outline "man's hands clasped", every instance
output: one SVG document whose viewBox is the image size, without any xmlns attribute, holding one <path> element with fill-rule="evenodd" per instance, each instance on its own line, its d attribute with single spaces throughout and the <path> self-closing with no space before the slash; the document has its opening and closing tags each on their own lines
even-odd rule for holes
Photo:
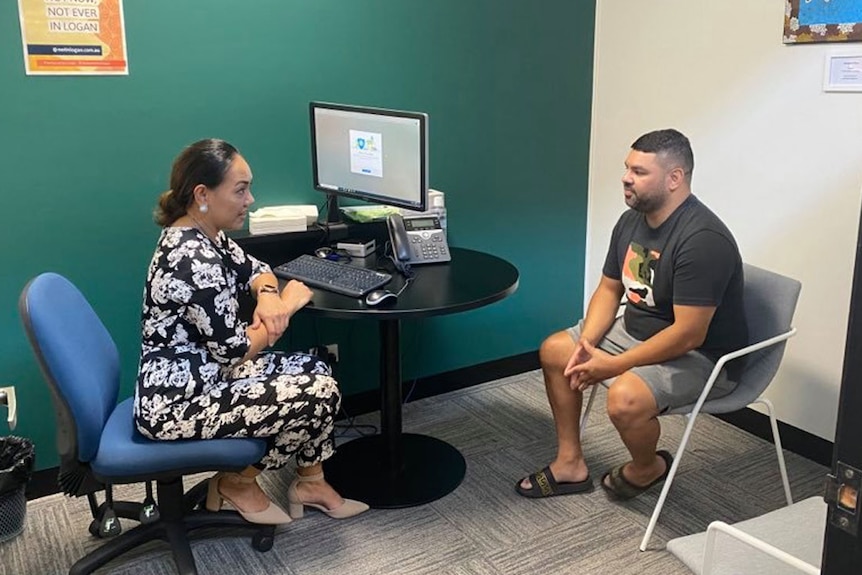
<svg viewBox="0 0 862 575">
<path fill-rule="evenodd" d="M 588 340 L 582 338 L 577 342 L 575 350 L 570 358 L 564 371 L 564 375 L 569 378 L 569 386 L 574 391 L 584 391 L 590 386 L 600 382 L 620 375 L 625 369 L 622 365 L 619 356 L 614 356 L 592 345 Z"/>
</svg>

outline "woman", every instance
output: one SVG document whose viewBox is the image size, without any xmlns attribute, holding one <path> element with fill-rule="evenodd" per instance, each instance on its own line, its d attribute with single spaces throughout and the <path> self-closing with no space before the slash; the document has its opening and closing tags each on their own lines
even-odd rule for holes
<svg viewBox="0 0 862 575">
<path fill-rule="evenodd" d="M 341 398 L 330 367 L 314 356 L 261 351 L 275 342 L 287 328 L 291 316 L 310 301 L 311 292 L 302 282 L 290 281 L 281 291 L 268 265 L 246 254 L 223 231 L 241 228 L 253 199 L 251 192 L 252 173 L 245 159 L 227 142 L 211 138 L 191 144 L 174 160 L 169 190 L 161 195 L 154 219 L 163 229 L 148 271 L 142 313 L 142 350 L 135 396 L 135 419 L 138 430 L 150 439 L 161 440 L 244 437 L 267 438 L 268 448 L 263 460 L 239 473 L 219 473 L 209 480 L 206 508 L 216 512 L 226 500 L 249 522 L 280 525 L 302 515 L 304 505 L 314 507 L 336 518 L 350 517 L 368 509 L 366 504 L 344 499 L 323 479 L 322 462 L 334 452 L 333 429 Z M 261 470 L 282 468 L 295 453 L 297 460 L 297 476 L 288 490 L 290 516 L 268 499 L 255 480 Z M 248 293 L 257 301 L 250 325 L 239 318 L 239 292 Z"/>
</svg>

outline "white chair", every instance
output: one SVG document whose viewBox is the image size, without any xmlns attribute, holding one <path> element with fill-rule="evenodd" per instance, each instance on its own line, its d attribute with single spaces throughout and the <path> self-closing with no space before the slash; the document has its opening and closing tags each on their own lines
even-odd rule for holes
<svg viewBox="0 0 862 575">
<path fill-rule="evenodd" d="M 763 553 L 807 575 L 820 575 L 820 569 L 784 551 L 721 521 L 717 521 L 710 524 L 707 531 L 707 538 L 704 553 L 704 566 L 702 575 L 712 575 L 715 571 L 716 566 L 715 557 L 715 542 L 717 533 L 721 532 L 742 542 L 754 549 Z"/>
<path fill-rule="evenodd" d="M 770 421 L 785 495 L 788 506 L 793 503 L 781 445 L 780 437 L 772 403 L 767 399 L 760 396 L 774 378 L 784 353 L 786 341 L 797 332 L 791 325 L 801 287 L 799 281 L 744 263 L 744 310 L 749 332 L 749 345 L 719 358 L 696 403 L 670 410 L 662 415 L 685 415 L 688 421 L 671 467 L 639 548 L 645 550 L 653 532 L 687 444 L 697 415 L 702 412 L 712 414 L 734 412 L 754 403 L 765 405 Z M 716 399 L 707 399 L 716 378 L 726 363 L 747 355 L 745 367 L 736 388 L 729 394 Z M 581 436 L 583 437 L 586 424 L 596 393 L 595 387 L 590 392 L 581 420 Z"/>
<path fill-rule="evenodd" d="M 822 555 L 828 508 L 822 497 L 815 496 L 751 519 L 732 525 L 717 520 L 710 524 L 707 531 L 674 539 L 668 542 L 667 549 L 697 575 L 739 575 L 768 573 L 772 575 L 819 575 Z"/>
</svg>

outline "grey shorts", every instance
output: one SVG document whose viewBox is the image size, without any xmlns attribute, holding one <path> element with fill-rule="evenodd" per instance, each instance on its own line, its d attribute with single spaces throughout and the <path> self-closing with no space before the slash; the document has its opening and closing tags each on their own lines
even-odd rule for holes
<svg viewBox="0 0 862 575">
<path fill-rule="evenodd" d="M 696 402 L 716 364 L 700 352 L 692 351 L 682 356 L 663 363 L 636 367 L 630 370 L 642 379 L 648 386 L 652 392 L 660 413 L 664 413 L 671 409 Z M 616 356 L 642 342 L 634 338 L 626 331 L 623 318 L 619 316 L 596 347 Z M 737 384 L 727 378 L 726 370 L 722 369 L 708 397 L 714 399 L 730 393 Z M 583 320 L 576 326 L 571 327 L 566 330 L 576 343 L 580 337 Z"/>
</svg>

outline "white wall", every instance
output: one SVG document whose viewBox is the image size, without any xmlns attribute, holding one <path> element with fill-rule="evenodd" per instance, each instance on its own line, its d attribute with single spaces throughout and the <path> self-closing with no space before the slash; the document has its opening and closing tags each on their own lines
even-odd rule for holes
<svg viewBox="0 0 862 575">
<path fill-rule="evenodd" d="M 794 323 L 800 332 L 789 344 L 781 370 L 768 392 L 782 421 L 831 441 L 834 437 L 862 190 L 862 93 L 824 93 L 821 88 L 826 53 L 862 54 L 861 43 L 790 45 L 782 44 L 784 0 L 598 0 L 590 171 L 588 249 L 585 292 L 588 296 L 597 284 L 611 229 L 624 206 L 619 178 L 626 153 L 638 135 L 657 128 L 675 127 L 690 137 L 695 152 L 694 193 L 722 217 L 734 233 L 746 261 L 799 279 L 804 285 Z"/>
</svg>

